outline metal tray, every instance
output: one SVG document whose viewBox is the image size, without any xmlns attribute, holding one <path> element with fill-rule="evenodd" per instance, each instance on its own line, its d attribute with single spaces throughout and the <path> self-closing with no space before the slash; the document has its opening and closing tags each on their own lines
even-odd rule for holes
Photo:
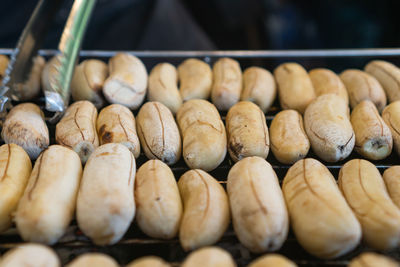
<svg viewBox="0 0 400 267">
<path fill-rule="evenodd" d="M 307 70 L 318 67 L 325 67 L 340 72 L 348 68 L 363 68 L 367 62 L 373 59 L 384 59 L 396 64 L 400 64 L 400 49 L 347 49 L 342 50 L 301 50 L 279 51 L 125 51 L 141 58 L 149 71 L 156 64 L 160 62 L 169 62 L 176 65 L 188 58 L 193 57 L 200 58 L 211 64 L 221 57 L 231 57 L 239 61 L 243 69 L 249 66 L 261 66 L 271 71 L 282 62 L 295 61 L 303 65 Z M 60 257 L 63 264 L 67 263 L 78 255 L 87 252 L 101 252 L 111 255 L 123 266 L 136 258 L 147 255 L 157 255 L 176 266 L 186 257 L 187 253 L 182 250 L 177 238 L 170 240 L 159 240 L 150 238 L 143 234 L 134 222 L 122 240 L 115 245 L 102 247 L 93 245 L 80 231 L 74 221 L 68 229 L 67 234 L 53 247 Z M 291 231 L 282 248 L 276 252 L 286 256 L 301 266 L 346 266 L 351 259 L 362 252 L 374 250 L 360 244 L 355 250 L 342 257 L 332 260 L 322 260 L 309 255 L 298 243 Z M 232 255 L 239 267 L 244 266 L 261 255 L 253 254 L 240 244 L 231 226 L 216 245 L 228 250 Z M 0 235 L 0 253 L 17 246 L 23 242 L 17 233 L 16 228 Z M 219 167 L 211 172 L 212 176 L 218 179 L 223 186 L 225 186 L 227 175 L 233 163 L 228 156 Z M 106 61 L 118 51 L 81 51 L 80 56 L 81 60 L 89 58 L 96 58 Z M 267 160 L 271 163 L 281 182 L 290 166 L 279 163 L 270 152 Z M 382 173 L 387 168 L 400 162 L 398 156 L 393 154 L 384 160 L 373 162 Z M 349 160 L 360 156 L 353 152 L 350 157 L 343 161 L 336 163 L 323 162 L 336 178 L 342 165 Z M 177 179 L 189 169 L 182 160 L 171 167 Z M 276 100 L 273 106 L 266 115 L 268 127 L 275 115 L 280 109 L 279 104 Z M 384 253 L 400 261 L 400 249 Z M 40 54 L 48 58 L 57 52 L 54 50 L 41 50 Z M 147 159 L 142 152 L 137 161 L 137 167 L 141 166 Z M 49 125 L 51 137 L 51 144 L 54 144 L 54 125 Z M 0 54 L 11 54 L 12 49 L 0 49 Z M 44 104 L 43 97 L 34 101 L 43 108 Z M 307 157 L 316 157 L 311 151 Z M 225 119 L 225 113 L 221 113 L 222 118 Z"/>
</svg>

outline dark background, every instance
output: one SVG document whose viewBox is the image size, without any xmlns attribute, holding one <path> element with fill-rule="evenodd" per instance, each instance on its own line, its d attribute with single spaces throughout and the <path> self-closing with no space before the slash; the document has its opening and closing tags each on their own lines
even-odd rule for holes
<svg viewBox="0 0 400 267">
<path fill-rule="evenodd" d="M 381 0 L 379 1 L 333 0 L 320 1 L 312 0 L 163 0 L 98 0 L 83 45 L 83 49 L 132 50 L 189 50 L 286 49 L 349 48 L 400 47 L 400 26 L 399 19 L 400 1 Z M 2 0 L 0 11 L 0 48 L 13 48 L 17 40 L 37 1 L 28 1 Z M 56 48 L 72 2 L 67 0 L 58 14 L 43 48 Z"/>
</svg>

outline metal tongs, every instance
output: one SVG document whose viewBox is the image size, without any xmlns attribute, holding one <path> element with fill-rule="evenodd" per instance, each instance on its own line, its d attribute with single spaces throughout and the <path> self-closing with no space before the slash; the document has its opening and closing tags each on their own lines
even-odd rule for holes
<svg viewBox="0 0 400 267">
<path fill-rule="evenodd" d="M 68 105 L 70 93 L 70 84 L 76 62 L 77 62 L 80 48 L 86 28 L 95 5 L 95 0 L 75 0 L 72 7 L 64 29 L 62 35 L 58 48 L 59 52 L 52 71 L 53 74 L 50 81 L 50 88 L 44 90 L 47 111 L 54 112 L 54 116 L 49 119 L 50 122 L 56 122 L 62 115 L 65 111 Z M 32 69 L 33 64 L 33 60 L 42 44 L 50 25 L 51 25 L 54 15 L 61 6 L 62 0 L 40 0 L 22 33 L 15 49 L 12 55 L 0 88 L 0 118 L 4 119 L 8 109 L 12 108 L 11 100 L 20 100 L 17 88 L 26 82 Z"/>
</svg>

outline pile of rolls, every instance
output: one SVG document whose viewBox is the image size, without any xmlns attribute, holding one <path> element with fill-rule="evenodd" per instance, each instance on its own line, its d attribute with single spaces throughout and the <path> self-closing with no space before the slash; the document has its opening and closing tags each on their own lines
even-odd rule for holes
<svg viewBox="0 0 400 267">
<path fill-rule="evenodd" d="M 167 63 L 156 64 L 149 73 L 141 60 L 129 54 L 118 53 L 107 64 L 98 60 L 86 60 L 77 65 L 71 86 L 73 102 L 56 125 L 54 139 L 50 137 L 43 113 L 37 105 L 27 102 L 16 105 L 8 114 L 3 124 L 1 135 L 5 143 L 0 150 L 0 233 L 8 230 L 14 223 L 23 241 L 55 245 L 65 233 L 74 217 L 82 232 L 96 245 L 112 245 L 119 242 L 134 221 L 147 236 L 157 239 L 178 239 L 184 251 L 193 251 L 181 266 L 236 266 L 230 254 L 213 246 L 221 239 L 231 223 L 239 242 L 252 253 L 263 254 L 278 251 L 286 240 L 290 227 L 301 246 L 313 256 L 324 259 L 334 259 L 354 250 L 361 242 L 378 251 L 389 251 L 400 247 L 400 166 L 389 167 L 382 175 L 372 161 L 386 159 L 394 150 L 400 154 L 400 69 L 388 62 L 375 60 L 366 65 L 364 71 L 354 69 L 346 70 L 339 75 L 327 69 L 314 69 L 308 72 L 298 63 L 283 63 L 272 73 L 260 67 L 249 67 L 242 73 L 239 63 L 231 58 L 220 58 L 212 67 L 198 59 L 187 59 L 177 67 Z M 56 267 L 60 264 L 49 249 L 39 245 L 27 245 L 6 254 L 0 262 L 0 266 L 8 266 L 17 253 L 40 253 Z M 273 266 L 279 262 L 284 266 L 297 266 L 280 255 L 268 254 L 248 266 Z M 372 253 L 365 253 L 352 261 L 349 266 L 359 266 L 363 258 L 394 265 L 393 261 Z M 209 173 L 218 167 L 228 156 L 233 164 L 226 177 L 214 177 Z M 286 175 L 279 177 L 267 159 L 270 149 L 274 158 L 288 168 Z M 277 96 L 281 109 L 268 124 L 266 117 Z M 159 261 L 158 266 L 169 266 L 167 262 L 156 259 L 139 259 L 127 266 L 157 266 L 138 262 Z M 182 158 L 189 170 L 179 177 L 173 172 L 173 168 Z M 338 177 L 334 177 L 326 166 L 330 162 L 343 162 Z M 43 88 L 51 75 L 47 70 L 51 59 L 40 74 Z M 67 266 L 88 266 L 78 262 L 91 262 L 82 256 Z M 137 167 L 137 159 L 143 155 L 149 160 Z M 354 160 L 344 161 L 354 150 L 357 154 Z M 110 262 L 107 266 L 118 266 L 113 259 L 103 259 Z M 199 265 L 207 258 L 210 264 Z M 220 183 L 226 179 L 226 188 Z"/>
</svg>

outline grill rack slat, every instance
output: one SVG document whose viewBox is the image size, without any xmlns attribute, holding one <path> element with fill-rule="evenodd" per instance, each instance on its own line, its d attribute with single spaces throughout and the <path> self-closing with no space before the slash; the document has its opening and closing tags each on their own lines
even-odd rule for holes
<svg viewBox="0 0 400 267">
<path fill-rule="evenodd" d="M 306 50 L 276 51 L 128 51 L 143 60 L 149 71 L 154 64 L 165 61 L 177 64 L 187 58 L 192 57 L 199 57 L 211 64 L 218 58 L 226 56 L 235 58 L 240 61 L 242 68 L 252 65 L 258 65 L 271 70 L 284 60 L 286 61 L 293 60 L 300 62 L 308 68 L 317 67 L 330 67 L 338 69 L 337 64 L 347 66 L 345 62 L 351 62 L 347 67 L 357 67 L 361 68 L 366 61 L 372 58 L 389 58 L 392 62 L 400 61 L 400 48 L 392 49 Z M 121 241 L 112 246 L 101 247 L 93 245 L 80 231 L 74 221 L 68 229 L 66 235 L 53 247 L 60 257 L 63 265 L 78 255 L 87 252 L 96 251 L 106 253 L 110 255 L 123 265 L 138 257 L 148 255 L 159 255 L 177 267 L 187 254 L 181 249 L 178 239 L 168 240 L 161 240 L 149 238 L 142 233 L 134 223 Z M 278 252 L 288 257 L 300 266 L 346 266 L 351 259 L 362 252 L 373 250 L 360 244 L 355 250 L 344 256 L 334 260 L 322 260 L 314 257 L 305 252 L 297 242 L 292 232 L 290 232 L 287 240 Z M 239 266 L 245 266 L 252 260 L 260 256 L 251 253 L 238 242 L 231 225 L 220 241 L 216 244 L 230 252 Z M 0 235 L 0 253 L 15 247 L 23 243 L 15 228 Z M 226 185 L 226 177 L 233 163 L 228 156 L 216 170 L 209 173 L 214 177 L 224 186 Z M 118 51 L 80 51 L 81 59 L 94 58 L 106 60 Z M 281 164 L 275 159 L 270 151 L 268 159 L 281 182 L 290 165 Z M 387 159 L 374 162 L 381 173 L 387 168 L 399 163 L 398 156 L 393 153 Z M 341 167 L 348 160 L 359 157 L 354 151 L 350 157 L 343 161 L 336 163 L 323 162 L 336 178 Z M 177 179 L 189 169 L 181 159 L 172 169 Z M 277 100 L 266 116 L 268 128 L 275 114 L 280 110 Z M 39 53 L 47 58 L 56 54 L 56 50 L 41 50 Z M 386 254 L 400 261 L 400 251 L 396 250 Z M 147 160 L 142 152 L 137 162 L 138 168 Z M 52 139 L 50 143 L 54 144 L 54 125 L 48 125 Z M 0 54 L 11 54 L 13 49 L 0 49 Z M 43 98 L 37 100 L 37 104 L 44 108 Z M 311 151 L 308 156 L 317 158 Z M 224 120 L 226 114 L 220 114 Z"/>
</svg>

